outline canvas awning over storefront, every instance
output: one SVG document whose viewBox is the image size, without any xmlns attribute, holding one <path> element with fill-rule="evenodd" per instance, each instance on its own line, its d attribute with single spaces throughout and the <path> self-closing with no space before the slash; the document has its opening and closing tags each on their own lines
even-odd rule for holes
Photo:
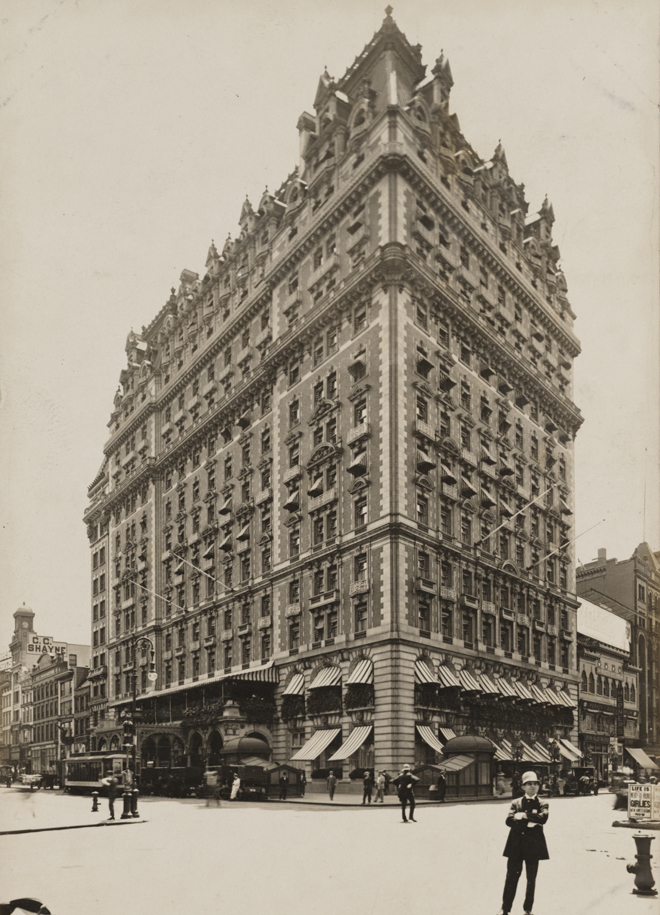
<svg viewBox="0 0 660 915">
<path fill-rule="evenodd" d="M 539 763 L 545 761 L 541 755 L 535 749 L 531 748 L 528 744 L 521 740 L 520 742 L 523 748 L 524 752 L 522 759 L 523 762 Z"/>
<path fill-rule="evenodd" d="M 514 699 L 517 698 L 517 693 L 509 681 L 502 677 L 500 677 L 495 681 L 501 695 L 506 698 Z"/>
<path fill-rule="evenodd" d="M 516 693 L 516 697 L 520 700 L 525 701 L 534 701 L 533 697 L 526 684 L 519 680 L 513 681 L 513 686 Z"/>
<path fill-rule="evenodd" d="M 624 747 L 626 751 L 642 768 L 656 770 L 660 767 L 640 748 Z"/>
<path fill-rule="evenodd" d="M 481 673 L 478 678 L 480 686 L 484 693 L 490 695 L 499 696 L 500 692 L 496 684 L 487 674 Z"/>
<path fill-rule="evenodd" d="M 366 741 L 370 735 L 373 729 L 373 725 L 357 726 L 351 732 L 340 748 L 330 757 L 329 762 L 346 760 L 355 753 Z"/>
<path fill-rule="evenodd" d="M 429 726 L 416 724 L 416 728 L 422 740 L 436 752 L 442 754 L 444 749 L 442 744 Z"/>
<path fill-rule="evenodd" d="M 463 669 L 459 671 L 459 679 L 462 689 L 466 692 L 477 694 L 481 694 L 483 692 L 480 685 L 472 674 L 467 670 Z"/>
<path fill-rule="evenodd" d="M 438 729 L 440 738 L 446 742 L 447 741 L 456 737 L 455 732 L 450 728 L 439 727 Z"/>
<path fill-rule="evenodd" d="M 537 741 L 534 744 L 534 748 L 541 757 L 542 761 L 545 763 L 551 763 L 552 761 L 551 757 L 546 748 Z"/>
<path fill-rule="evenodd" d="M 530 690 L 535 702 L 540 705 L 547 705 L 549 701 L 544 690 L 536 684 L 532 684 Z"/>
<path fill-rule="evenodd" d="M 502 747 L 498 746 L 495 742 L 491 740 L 491 742 L 495 748 L 496 751 L 495 756 L 495 760 L 500 761 L 512 761 L 512 757 L 509 752 Z"/>
<path fill-rule="evenodd" d="M 291 761 L 312 761 L 318 758 L 325 749 L 330 745 L 337 735 L 341 733 L 341 728 L 330 728 L 326 729 L 317 730 L 301 749 L 296 752 L 291 758 Z"/>
</svg>

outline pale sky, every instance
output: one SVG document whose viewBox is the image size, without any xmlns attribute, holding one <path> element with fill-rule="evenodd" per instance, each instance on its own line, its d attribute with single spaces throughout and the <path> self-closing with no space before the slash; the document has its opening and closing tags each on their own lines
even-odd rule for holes
<svg viewBox="0 0 660 915">
<path fill-rule="evenodd" d="M 2 280 L 0 354 L 0 653 L 11 639 L 12 613 L 23 601 L 35 610 L 37 631 L 62 641 L 89 642 L 89 551 L 82 519 L 88 486 L 99 468 L 128 332 L 152 321 L 184 267 L 203 273 L 208 245 L 236 232 L 244 195 L 256 203 L 265 187 L 275 191 L 298 162 L 297 118 L 311 107 L 321 71 L 340 77 L 382 23 L 384 0 L 248 0 L 0 0 L 0 276 Z M 623 560 L 644 537 L 644 491 L 646 479 L 646 540 L 660 549 L 658 481 L 658 8 L 646 0 L 412 0 L 393 4 L 395 21 L 431 67 L 443 48 L 454 77 L 451 106 L 475 151 L 487 160 L 501 138 L 514 180 L 524 182 L 532 213 L 547 193 L 555 209 L 555 228 L 583 352 L 575 366 L 575 399 L 586 419 L 576 442 L 576 533 L 606 520 L 576 542 L 576 557 L 586 564 L 601 546 Z"/>
</svg>

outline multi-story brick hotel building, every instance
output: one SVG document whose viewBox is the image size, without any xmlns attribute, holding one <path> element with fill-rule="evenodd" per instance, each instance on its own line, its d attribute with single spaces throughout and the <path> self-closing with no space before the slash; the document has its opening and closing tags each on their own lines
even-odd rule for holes
<svg viewBox="0 0 660 915">
<path fill-rule="evenodd" d="M 266 741 L 275 761 L 306 765 L 309 772 L 430 762 L 451 735 L 489 736 L 499 748 L 497 759 L 544 760 L 555 737 L 569 759 L 576 736 L 577 654 L 572 536 L 573 440 L 582 418 L 571 400 L 573 359 L 579 352 L 548 201 L 530 215 L 521 185 L 512 180 L 501 144 L 486 161 L 473 150 L 448 106 L 453 75 L 442 55 L 427 76 L 419 46 L 411 46 L 388 13 L 383 25 L 340 80 L 320 77 L 313 110 L 300 116 L 301 163 L 276 192 L 241 208 L 239 237 L 209 251 L 203 276 L 188 270 L 149 326 L 129 337 L 101 470 L 90 487 L 86 517 L 93 558 L 92 693 L 97 749 L 119 744 L 118 711 L 129 702 L 135 673 L 141 717 L 137 751 L 144 764 L 212 762 L 241 735 Z M 134 637 L 146 636 L 155 644 L 155 684 L 148 679 L 150 653 Z"/>
</svg>

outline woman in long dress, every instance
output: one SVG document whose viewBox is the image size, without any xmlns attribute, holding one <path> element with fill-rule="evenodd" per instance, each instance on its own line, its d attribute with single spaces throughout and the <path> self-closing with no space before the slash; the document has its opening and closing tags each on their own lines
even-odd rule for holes
<svg viewBox="0 0 660 915">
<path fill-rule="evenodd" d="M 230 800 L 235 800 L 239 792 L 241 783 L 239 776 L 235 773 L 232 784 L 231 791 Z"/>
</svg>

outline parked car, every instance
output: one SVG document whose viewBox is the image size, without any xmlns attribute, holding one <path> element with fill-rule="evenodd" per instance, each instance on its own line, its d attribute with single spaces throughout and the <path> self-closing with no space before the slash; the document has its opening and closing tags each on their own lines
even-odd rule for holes
<svg viewBox="0 0 660 915">
<path fill-rule="evenodd" d="M 29 787 L 31 791 L 35 789 L 40 789 L 42 782 L 42 778 L 41 774 L 24 774 L 20 776 L 20 783 L 24 786 Z"/>
<path fill-rule="evenodd" d="M 570 772 L 565 782 L 563 792 L 565 796 L 572 795 L 598 793 L 598 781 L 596 775 L 595 767 L 577 767 Z"/>
</svg>

